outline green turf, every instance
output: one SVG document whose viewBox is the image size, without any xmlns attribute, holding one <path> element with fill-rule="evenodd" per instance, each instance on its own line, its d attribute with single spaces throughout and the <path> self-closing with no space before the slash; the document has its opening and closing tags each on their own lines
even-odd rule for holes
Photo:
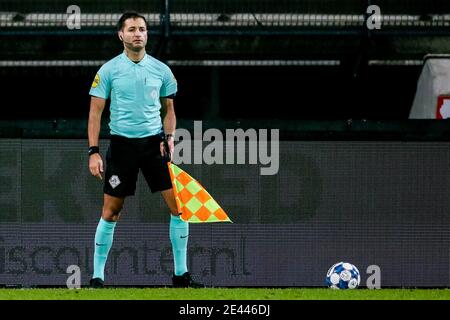
<svg viewBox="0 0 450 320">
<path fill-rule="evenodd" d="M 350 290 L 342 290 L 299 288 L 276 289 L 272 288 L 218 288 L 196 289 L 150 288 L 121 288 L 119 289 L 7 289 L 0 289 L 0 300 L 10 299 L 19 300 L 55 300 L 59 299 L 70 300 L 74 299 L 79 300 L 194 300 L 307 300 L 427 300 L 450 300 L 450 289 L 392 289 L 370 290 L 366 289 Z"/>
</svg>

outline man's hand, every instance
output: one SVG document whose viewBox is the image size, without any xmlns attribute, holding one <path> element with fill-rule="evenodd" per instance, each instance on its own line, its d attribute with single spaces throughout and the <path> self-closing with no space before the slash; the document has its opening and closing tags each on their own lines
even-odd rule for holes
<svg viewBox="0 0 450 320">
<path fill-rule="evenodd" d="M 99 153 L 94 153 L 96 154 L 92 154 L 89 158 L 89 169 L 92 175 L 96 177 L 101 180 L 102 180 L 103 166 L 103 161 Z"/>
<path fill-rule="evenodd" d="M 166 159 L 167 162 L 170 162 L 172 159 L 173 154 L 174 150 L 174 140 L 173 136 L 171 136 L 166 139 L 165 139 L 161 142 L 160 147 L 161 156 Z"/>
</svg>

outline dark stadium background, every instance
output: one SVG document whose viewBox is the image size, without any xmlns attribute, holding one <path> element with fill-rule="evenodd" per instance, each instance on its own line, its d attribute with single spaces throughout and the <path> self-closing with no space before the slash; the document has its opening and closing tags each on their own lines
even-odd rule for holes
<svg viewBox="0 0 450 320">
<path fill-rule="evenodd" d="M 376 119 L 407 119 L 421 69 L 421 65 L 367 65 L 368 61 L 421 60 L 426 53 L 445 53 L 449 51 L 448 36 L 440 26 L 418 28 L 414 26 L 384 28 L 379 32 L 368 32 L 364 26 L 341 26 L 342 22 L 324 22 L 322 26 L 312 25 L 298 26 L 294 19 L 288 26 L 278 27 L 276 20 L 255 28 L 252 21 L 238 21 L 231 27 L 208 26 L 208 20 L 200 16 L 194 20 L 171 26 L 169 36 L 161 36 L 164 28 L 155 23 L 150 24 L 149 52 L 166 61 L 237 60 L 265 60 L 270 65 L 270 60 L 332 60 L 341 62 L 339 66 L 312 66 L 230 67 L 172 66 L 181 86 L 177 102 L 179 117 L 197 119 L 207 116 L 210 105 L 216 105 L 216 115 L 224 118 L 337 119 L 357 118 Z M 8 108 L 10 118 L 85 118 L 89 101 L 87 94 L 97 67 L 66 67 L 38 68 L 11 67 L 1 69 L 3 104 L 21 107 Z M 57 27 L 35 26 L 31 24 L 21 28 L 3 27 L 0 55 L 1 60 L 108 60 L 122 51 L 112 26 L 83 27 L 79 32 Z M 178 13 L 221 13 L 224 21 L 237 13 L 281 12 L 336 15 L 341 14 L 364 14 L 369 2 L 360 0 L 326 1 L 194 1 L 170 1 L 170 11 Z M 429 15 L 436 13 L 448 13 L 448 4 L 443 1 L 404 0 L 371 2 L 380 6 L 383 14 L 421 14 L 424 22 L 429 21 Z M 133 8 L 138 11 L 155 13 L 164 12 L 164 1 L 111 1 L 107 5 L 93 1 L 77 1 L 83 13 L 116 13 Z M 71 1 L 2 1 L 0 10 L 17 13 L 12 19 L 19 21 L 26 12 L 65 13 Z M 205 27 L 194 27 L 203 20 Z"/>
<path fill-rule="evenodd" d="M 368 265 L 380 265 L 383 287 L 445 287 L 449 286 L 448 171 L 450 164 L 448 121 L 408 120 L 424 55 L 450 53 L 450 3 L 446 1 L 405 0 L 397 1 L 330 0 L 282 1 L 263 0 L 229 1 L 174 0 L 168 1 L 6 1 L 0 1 L 0 107 L 0 202 L 3 212 L 0 219 L 0 285 L 35 286 L 65 286 L 65 265 L 79 264 L 86 284 L 91 271 L 92 242 L 101 204 L 101 186 L 87 174 L 86 126 L 89 109 L 89 88 L 100 64 L 119 54 L 122 49 L 113 26 L 115 14 L 131 9 L 147 14 L 156 14 L 156 20 L 150 21 L 148 52 L 169 64 L 178 80 L 179 90 L 175 104 L 180 127 L 192 130 L 194 120 L 202 120 L 204 128 L 231 128 L 280 129 L 280 173 L 274 176 L 260 176 L 258 166 L 184 165 L 185 169 L 200 180 L 230 214 L 234 225 L 193 226 L 190 245 L 191 269 L 210 286 L 321 286 L 329 266 L 341 260 L 348 260 L 361 268 L 364 287 Z M 128 201 L 107 271 L 109 284 L 121 286 L 134 285 L 164 285 L 169 283 L 171 266 L 165 209 L 158 197 L 150 197 L 141 178 L 136 197 Z M 51 14 L 65 14 L 68 5 L 77 4 L 83 13 L 99 14 L 79 30 L 69 30 Z M 365 9 L 372 4 L 380 6 L 383 15 L 391 15 L 395 18 L 378 30 L 367 30 Z M 102 133 L 102 151 L 107 147 L 107 110 Z M 44 20 L 28 20 L 31 13 L 39 13 Z M 314 20 L 302 20 L 304 15 L 318 15 Z M 361 17 L 357 22 L 348 20 L 351 15 Z M 261 21 L 262 13 L 270 15 Z"/>
</svg>

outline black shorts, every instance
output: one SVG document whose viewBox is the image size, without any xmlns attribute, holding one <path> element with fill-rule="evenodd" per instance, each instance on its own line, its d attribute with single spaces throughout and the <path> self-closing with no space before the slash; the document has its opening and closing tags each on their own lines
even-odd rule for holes
<svg viewBox="0 0 450 320">
<path fill-rule="evenodd" d="M 160 153 L 160 143 L 162 139 L 160 135 L 143 138 L 128 138 L 116 135 L 112 135 L 106 158 L 106 169 L 104 185 L 104 193 L 116 197 L 125 197 L 135 194 L 136 185 L 139 169 L 141 170 L 150 188 L 153 193 L 159 191 L 170 189 L 172 188 L 169 171 L 166 163 Z"/>
</svg>

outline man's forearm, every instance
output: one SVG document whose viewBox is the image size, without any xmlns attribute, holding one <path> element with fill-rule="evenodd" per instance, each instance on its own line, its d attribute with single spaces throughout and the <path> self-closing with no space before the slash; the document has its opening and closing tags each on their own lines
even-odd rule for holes
<svg viewBox="0 0 450 320">
<path fill-rule="evenodd" d="M 164 133 L 167 134 L 175 134 L 176 126 L 176 118 L 175 114 L 172 110 L 168 110 L 168 111 L 164 119 L 164 125 L 163 123 L 164 129 Z"/>
<path fill-rule="evenodd" d="M 92 97 L 91 100 L 89 115 L 88 122 L 88 138 L 89 146 L 98 146 L 99 140 L 99 136 L 101 124 L 101 118 L 102 114 L 105 104 L 105 99 L 94 97 Z"/>
<path fill-rule="evenodd" d="M 99 140 L 99 136 L 101 124 L 101 117 L 91 114 L 89 115 L 88 128 L 88 136 L 89 146 L 98 146 Z"/>
</svg>

